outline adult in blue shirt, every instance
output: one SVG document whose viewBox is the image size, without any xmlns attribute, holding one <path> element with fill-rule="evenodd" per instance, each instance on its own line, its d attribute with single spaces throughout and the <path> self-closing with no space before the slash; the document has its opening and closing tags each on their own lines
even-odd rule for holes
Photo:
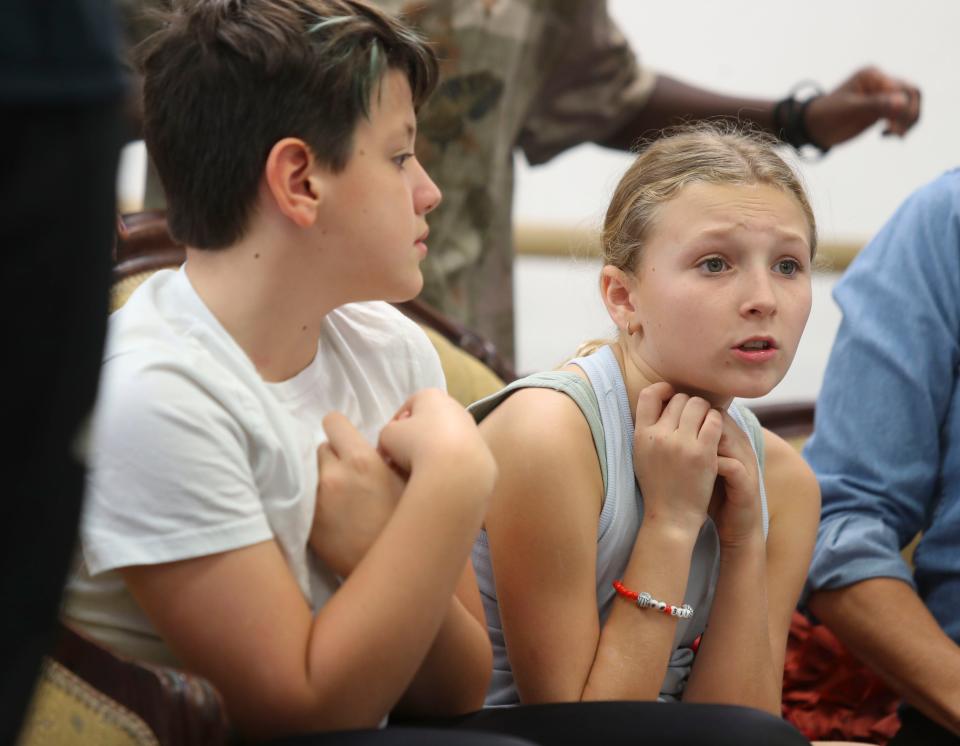
<svg viewBox="0 0 960 746">
<path fill-rule="evenodd" d="M 816 428 L 804 454 L 818 476 L 822 492 L 822 519 L 808 581 L 809 607 L 851 650 L 880 673 L 904 697 L 903 727 L 891 745 L 957 743 L 960 736 L 960 405 L 960 171 L 952 170 L 911 196 L 859 256 L 836 287 L 834 296 L 844 315 L 831 355 L 817 407 Z M 922 532 L 911 570 L 899 552 L 918 532 Z"/>
</svg>

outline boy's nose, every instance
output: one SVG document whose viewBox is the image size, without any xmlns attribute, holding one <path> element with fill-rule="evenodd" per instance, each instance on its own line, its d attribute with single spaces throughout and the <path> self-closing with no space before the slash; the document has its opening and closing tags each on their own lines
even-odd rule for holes
<svg viewBox="0 0 960 746">
<path fill-rule="evenodd" d="M 437 207 L 442 200 L 442 195 L 441 191 L 418 162 L 421 177 L 414 190 L 414 204 L 415 210 L 418 215 L 426 215 Z"/>
</svg>

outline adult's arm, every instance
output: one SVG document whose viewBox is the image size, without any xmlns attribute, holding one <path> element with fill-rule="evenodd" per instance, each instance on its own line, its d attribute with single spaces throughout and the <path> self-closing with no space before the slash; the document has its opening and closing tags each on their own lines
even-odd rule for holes
<svg viewBox="0 0 960 746">
<path fill-rule="evenodd" d="M 958 731 L 960 699 L 955 693 L 960 677 L 960 659 L 956 645 L 940 627 L 957 624 L 955 608 L 933 601 L 929 611 L 917 593 L 913 575 L 899 552 L 919 530 L 927 532 L 916 557 L 930 569 L 926 586 L 936 588 L 955 553 L 942 545 L 943 532 L 957 531 L 955 465 L 945 461 L 958 427 L 955 404 L 960 347 L 960 172 L 951 172 L 911 196 L 856 260 L 834 292 L 844 317 L 834 344 L 817 407 L 816 430 L 804 453 L 820 480 L 823 499 L 822 518 L 808 582 L 810 608 L 836 632 L 842 641 L 890 680 L 911 704 L 946 726 Z M 945 708 L 942 698 L 952 692 L 953 709 Z M 939 532 L 941 542 L 931 546 L 926 539 Z"/>
<path fill-rule="evenodd" d="M 694 120 L 720 117 L 746 120 L 775 135 L 774 109 L 777 100 L 722 94 L 657 73 L 641 64 L 602 0 L 587 0 L 573 4 L 545 47 L 545 57 L 537 63 L 550 70 L 524 122 L 517 141 L 531 163 L 542 163 L 569 147 L 587 141 L 618 149 L 630 149 L 642 138 L 654 135 L 662 128 Z M 913 85 L 871 66 L 858 70 L 827 94 L 810 103 L 803 118 L 809 136 L 820 146 L 829 147 L 850 139 L 880 120 L 886 120 L 886 132 L 903 135 L 916 123 L 920 112 L 920 91 Z"/>
<path fill-rule="evenodd" d="M 872 667 L 909 703 L 960 737 L 960 647 L 947 636 L 910 585 L 894 578 L 873 578 L 839 589 L 816 592 L 808 600 L 809 607 L 853 653 Z"/>
<path fill-rule="evenodd" d="M 886 132 L 904 135 L 920 117 L 920 92 L 914 85 L 897 79 L 876 68 L 865 68 L 855 72 L 850 78 L 833 90 L 811 102 L 805 113 L 804 125 L 813 141 L 827 148 L 842 143 L 856 136 L 879 121 L 886 120 Z M 645 106 L 629 121 L 612 134 L 598 141 L 601 145 L 621 149 L 634 147 L 638 139 L 665 127 L 695 120 L 722 118 L 751 122 L 762 130 L 780 136 L 774 117 L 775 100 L 725 95 L 686 83 L 660 73 Z"/>
</svg>

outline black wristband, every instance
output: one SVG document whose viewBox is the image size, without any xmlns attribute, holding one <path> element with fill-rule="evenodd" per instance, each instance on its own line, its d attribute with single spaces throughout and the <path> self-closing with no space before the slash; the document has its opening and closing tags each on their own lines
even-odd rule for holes
<svg viewBox="0 0 960 746">
<path fill-rule="evenodd" d="M 810 104 L 823 94 L 818 93 L 801 101 L 792 94 L 776 103 L 772 115 L 774 131 L 777 137 L 798 150 L 807 145 L 814 147 L 823 155 L 829 151 L 829 146 L 824 146 L 814 140 L 810 135 L 806 125 L 806 111 Z"/>
</svg>

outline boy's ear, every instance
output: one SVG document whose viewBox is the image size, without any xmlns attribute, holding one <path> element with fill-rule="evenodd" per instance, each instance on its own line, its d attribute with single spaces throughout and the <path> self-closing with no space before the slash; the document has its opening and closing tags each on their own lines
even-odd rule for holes
<svg viewBox="0 0 960 746">
<path fill-rule="evenodd" d="M 323 195 L 325 184 L 316 167 L 316 160 L 310 147 L 303 141 L 297 138 L 285 138 L 274 144 L 267 157 L 264 173 L 265 182 L 280 212 L 298 226 L 304 228 L 314 223 Z"/>
<path fill-rule="evenodd" d="M 601 296 L 611 318 L 620 330 L 628 334 L 633 333 L 629 330 L 642 325 L 642 319 L 638 319 L 638 311 L 635 301 L 635 293 L 637 289 L 637 278 L 612 265 L 605 265 L 601 272 L 600 284 L 601 288 Z"/>
</svg>

